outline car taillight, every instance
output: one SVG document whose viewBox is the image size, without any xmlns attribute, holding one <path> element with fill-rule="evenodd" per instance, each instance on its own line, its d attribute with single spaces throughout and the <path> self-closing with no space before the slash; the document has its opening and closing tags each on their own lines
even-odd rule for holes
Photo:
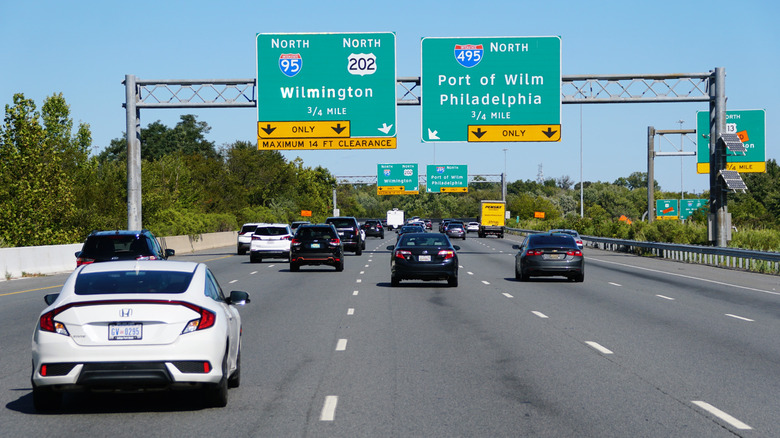
<svg viewBox="0 0 780 438">
<path fill-rule="evenodd" d="M 528 250 L 526 254 L 528 256 L 535 256 L 542 255 L 543 253 L 543 251 L 539 250 Z"/>
<path fill-rule="evenodd" d="M 340 239 L 336 238 L 334 239 L 330 239 L 328 242 L 330 246 L 339 246 L 341 243 Z"/>
<path fill-rule="evenodd" d="M 76 261 L 77 265 L 77 267 L 79 266 L 93 263 L 95 260 L 95 259 L 79 257 Z"/>
<path fill-rule="evenodd" d="M 407 250 L 396 250 L 394 256 L 396 258 L 402 259 L 406 259 L 407 257 L 412 255 L 411 251 Z"/>
<path fill-rule="evenodd" d="M 252 241 L 258 240 L 262 240 L 260 236 L 258 235 L 252 235 L 251 238 Z"/>
<path fill-rule="evenodd" d="M 288 235 L 284 235 L 286 236 L 283 236 L 281 240 L 292 240 L 292 236 Z"/>
<path fill-rule="evenodd" d="M 438 254 L 439 256 L 444 258 L 444 260 L 454 258 L 455 254 L 456 253 L 452 250 L 440 250 Z"/>
<path fill-rule="evenodd" d="M 567 251 L 567 255 L 572 256 L 582 256 L 582 251 L 580 250 L 569 250 L 571 251 Z"/>
<path fill-rule="evenodd" d="M 209 328 L 215 325 L 216 319 L 216 314 L 209 310 L 188 303 L 184 305 L 200 314 L 200 318 L 189 321 L 182 332 L 182 334 L 190 333 L 195 331 Z"/>
<path fill-rule="evenodd" d="M 42 315 L 40 319 L 40 329 L 43 331 L 69 336 L 69 333 L 63 324 L 54 320 L 54 317 L 59 313 L 56 309 Z"/>
<path fill-rule="evenodd" d="M 298 246 L 300 246 L 302 242 L 300 240 L 293 238 L 291 240 L 291 245 Z"/>
</svg>

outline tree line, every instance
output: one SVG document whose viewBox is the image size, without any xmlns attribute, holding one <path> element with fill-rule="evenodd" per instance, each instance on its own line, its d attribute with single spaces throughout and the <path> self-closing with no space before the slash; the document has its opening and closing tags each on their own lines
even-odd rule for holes
<svg viewBox="0 0 780 438">
<path fill-rule="evenodd" d="M 218 147 L 206 138 L 211 128 L 193 115 L 182 115 L 176 125 L 170 128 L 157 120 L 141 130 L 142 180 L 142 214 L 143 226 L 162 236 L 237 230 L 245 222 L 290 222 L 300 220 L 322 221 L 332 213 L 332 192 L 335 187 L 340 214 L 364 218 L 381 218 L 393 207 L 424 218 L 477 218 L 482 199 L 501 199 L 501 185 L 484 181 L 470 182 L 467 193 L 426 193 L 422 186 L 419 195 L 377 196 L 376 185 L 341 184 L 327 168 L 305 166 L 299 158 L 289 161 L 276 151 L 258 151 L 254 142 L 238 141 Z M 127 227 L 127 159 L 124 133 L 97 154 L 89 154 L 93 147 L 89 124 L 74 125 L 69 107 L 61 93 L 46 98 L 39 111 L 34 102 L 17 93 L 6 107 L 0 133 L 0 246 L 11 247 L 74 243 L 82 241 L 92 230 L 121 229 Z M 612 182 L 583 182 L 584 217 L 580 217 L 580 187 L 567 176 L 542 181 L 520 180 L 507 184 L 507 208 L 513 216 L 508 225 L 538 229 L 574 228 L 584 234 L 664 241 L 706 244 L 706 214 L 697 213 L 683 224 L 675 221 L 640 222 L 646 211 L 647 173 L 636 172 Z M 774 160 L 768 160 L 765 174 L 743 174 L 750 192 L 729 195 L 729 210 L 736 228 L 753 232 L 751 245 L 780 247 L 780 169 Z M 679 199 L 679 192 L 663 192 L 655 181 L 656 198 Z M 544 212 L 545 219 L 534 219 L 534 212 Z M 633 224 L 618 220 L 622 215 L 633 220 Z M 302 210 L 311 211 L 312 217 L 301 217 Z"/>
</svg>

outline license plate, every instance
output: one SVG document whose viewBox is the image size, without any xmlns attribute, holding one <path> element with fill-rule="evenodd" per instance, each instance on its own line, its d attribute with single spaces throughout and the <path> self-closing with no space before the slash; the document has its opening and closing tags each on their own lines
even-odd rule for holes
<svg viewBox="0 0 780 438">
<path fill-rule="evenodd" d="M 108 340 L 142 340 L 142 323 L 113 323 L 108 326 L 109 329 Z"/>
<path fill-rule="evenodd" d="M 319 243 L 312 243 L 310 246 L 311 248 L 316 249 L 320 248 L 321 246 L 321 244 Z"/>
<path fill-rule="evenodd" d="M 566 257 L 561 254 L 550 254 L 546 256 L 548 257 L 546 258 L 556 260 Z"/>
<path fill-rule="evenodd" d="M 432 260 L 431 255 L 420 255 L 418 259 L 421 262 L 429 262 Z"/>
</svg>

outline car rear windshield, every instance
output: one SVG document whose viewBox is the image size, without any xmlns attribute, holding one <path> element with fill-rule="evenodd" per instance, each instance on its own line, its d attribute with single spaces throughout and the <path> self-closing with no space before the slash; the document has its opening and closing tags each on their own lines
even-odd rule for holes
<svg viewBox="0 0 780 438">
<path fill-rule="evenodd" d="M 132 256 L 149 253 L 149 249 L 144 236 L 139 236 L 131 234 L 120 234 L 116 235 L 92 236 L 87 238 L 82 250 L 83 254 L 93 257 L 99 257 L 110 258 L 114 256 L 121 257 L 123 253 Z"/>
<path fill-rule="evenodd" d="M 449 246 L 447 239 L 440 235 L 438 236 L 418 236 L 406 235 L 401 238 L 398 246 Z"/>
<path fill-rule="evenodd" d="M 572 237 L 568 235 L 551 235 L 549 236 L 544 236 L 534 237 L 529 240 L 529 247 L 533 248 L 544 247 L 576 247 L 576 243 Z"/>
<path fill-rule="evenodd" d="M 75 294 L 80 295 L 140 294 L 179 294 L 184 292 L 189 286 L 193 276 L 194 272 L 164 271 L 140 271 L 120 271 L 89 273 L 79 275 L 75 284 Z"/>
<path fill-rule="evenodd" d="M 270 236 L 285 235 L 289 233 L 286 227 L 277 227 L 265 226 L 261 226 L 256 229 L 254 234 L 266 236 Z"/>
<path fill-rule="evenodd" d="M 331 227 L 299 227 L 295 238 L 312 239 L 322 238 L 325 239 L 333 239 L 338 237 Z"/>
<path fill-rule="evenodd" d="M 331 219 L 326 221 L 331 224 L 332 224 L 337 228 L 348 228 L 356 226 L 354 220 L 346 219 Z"/>
<path fill-rule="evenodd" d="M 257 225 L 244 225 L 241 230 L 240 233 L 241 234 L 250 233 L 255 231 L 257 227 Z"/>
</svg>

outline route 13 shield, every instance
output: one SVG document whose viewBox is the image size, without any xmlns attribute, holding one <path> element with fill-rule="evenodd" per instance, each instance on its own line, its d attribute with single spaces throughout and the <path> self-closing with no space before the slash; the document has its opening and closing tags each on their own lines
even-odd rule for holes
<svg viewBox="0 0 780 438">
<path fill-rule="evenodd" d="M 286 54 L 282 53 L 279 58 L 279 66 L 282 73 L 289 77 L 293 77 L 301 71 L 302 67 L 302 58 L 300 54 Z"/>
<path fill-rule="evenodd" d="M 481 44 L 477 45 L 467 44 L 456 44 L 454 52 L 455 57 L 458 63 L 465 67 L 470 68 L 476 66 L 482 60 L 484 52 L 483 45 Z"/>
</svg>

